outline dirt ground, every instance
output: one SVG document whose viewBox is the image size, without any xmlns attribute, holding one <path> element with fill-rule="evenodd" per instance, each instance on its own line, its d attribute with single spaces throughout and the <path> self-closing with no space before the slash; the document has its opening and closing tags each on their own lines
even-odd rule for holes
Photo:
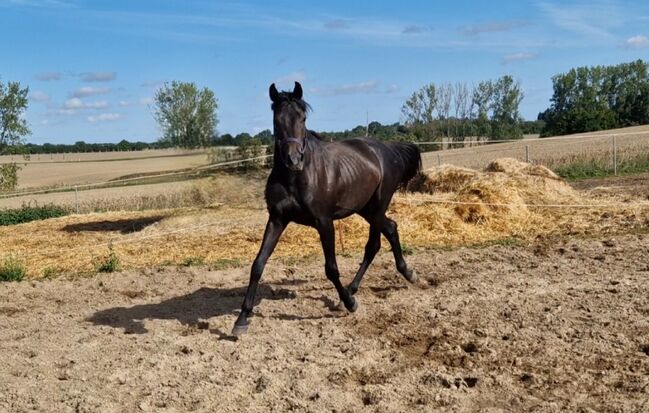
<svg viewBox="0 0 649 413">
<path fill-rule="evenodd" d="M 634 412 L 649 410 L 649 235 L 638 234 L 606 239 L 543 241 L 529 245 L 494 245 L 489 247 L 415 252 L 406 258 L 420 276 L 418 284 L 410 286 L 395 272 L 390 252 L 380 252 L 359 291 L 359 311 L 353 314 L 331 310 L 337 299 L 319 261 L 286 263 L 271 260 L 258 295 L 260 300 L 248 334 L 237 341 L 228 336 L 247 284 L 247 269 L 166 268 L 77 279 L 0 284 L 0 411 L 121 412 L 243 411 L 384 412 L 423 411 L 593 411 Z M 360 257 L 341 257 L 340 268 L 348 281 Z"/>
<path fill-rule="evenodd" d="M 594 179 L 589 179 L 572 182 L 571 184 L 575 189 L 591 191 L 593 194 L 614 195 L 626 196 L 643 199 L 649 199 L 649 173 L 641 173 L 643 174 L 624 175 L 620 176 Z"/>
</svg>

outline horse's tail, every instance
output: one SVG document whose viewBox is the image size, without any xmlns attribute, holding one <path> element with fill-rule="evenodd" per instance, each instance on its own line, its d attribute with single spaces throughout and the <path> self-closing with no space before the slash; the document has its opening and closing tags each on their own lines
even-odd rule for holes
<svg viewBox="0 0 649 413">
<path fill-rule="evenodd" d="M 405 187 L 411 179 L 421 171 L 422 165 L 421 157 L 419 147 L 413 143 L 403 142 L 389 142 L 388 145 L 394 154 L 398 159 L 399 171 L 395 171 L 396 173 L 400 172 L 399 185 L 401 188 Z"/>
</svg>

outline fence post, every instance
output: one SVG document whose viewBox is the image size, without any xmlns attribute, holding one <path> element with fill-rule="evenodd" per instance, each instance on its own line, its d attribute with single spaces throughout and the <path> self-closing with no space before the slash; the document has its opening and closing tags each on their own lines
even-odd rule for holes
<svg viewBox="0 0 649 413">
<path fill-rule="evenodd" d="M 79 214 L 79 209 L 78 192 L 78 187 L 79 186 L 75 185 L 75 204 L 76 214 Z"/>
<path fill-rule="evenodd" d="M 526 145 L 525 148 L 525 157 L 526 163 L 528 163 L 530 162 L 529 151 L 529 145 Z"/>
<path fill-rule="evenodd" d="M 616 135 L 613 135 L 613 155 L 614 171 L 614 175 L 617 176 L 618 163 L 617 154 L 617 144 Z"/>
<path fill-rule="evenodd" d="M 441 166 L 441 157 L 439 153 L 437 154 L 438 166 Z"/>
</svg>

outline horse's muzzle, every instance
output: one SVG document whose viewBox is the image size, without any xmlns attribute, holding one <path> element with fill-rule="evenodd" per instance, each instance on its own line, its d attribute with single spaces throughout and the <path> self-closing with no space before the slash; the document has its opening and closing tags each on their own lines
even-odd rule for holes
<svg viewBox="0 0 649 413">
<path fill-rule="evenodd" d="M 303 169 L 304 165 L 304 155 L 300 153 L 294 153 L 288 155 L 286 161 L 286 165 L 290 170 L 295 171 L 300 171 Z"/>
</svg>

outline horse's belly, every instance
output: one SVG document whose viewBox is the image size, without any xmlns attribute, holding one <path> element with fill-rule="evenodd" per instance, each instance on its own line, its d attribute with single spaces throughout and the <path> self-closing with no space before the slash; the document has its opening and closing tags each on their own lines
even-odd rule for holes
<svg viewBox="0 0 649 413">
<path fill-rule="evenodd" d="M 358 211 L 370 202 L 377 190 L 378 186 L 378 179 L 372 179 L 372 176 L 367 176 L 363 179 L 360 179 L 355 182 L 351 182 L 347 185 L 345 185 L 342 191 L 338 194 L 338 198 L 336 205 L 339 214 L 343 214 L 348 211 L 347 215 L 350 215 Z"/>
</svg>

